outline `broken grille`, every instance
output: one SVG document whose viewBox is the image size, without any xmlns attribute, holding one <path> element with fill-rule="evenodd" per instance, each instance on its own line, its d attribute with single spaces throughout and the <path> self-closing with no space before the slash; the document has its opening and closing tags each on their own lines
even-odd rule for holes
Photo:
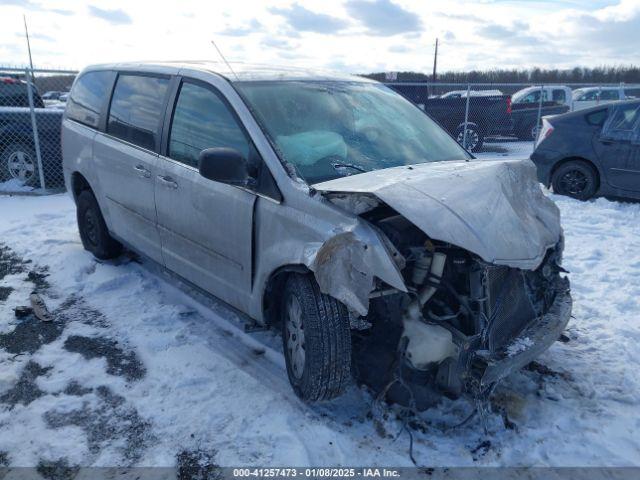
<svg viewBox="0 0 640 480">
<path fill-rule="evenodd" d="M 493 353 L 505 347 L 537 316 L 528 294 L 525 277 L 520 270 L 506 267 L 488 267 L 486 273 L 486 283 L 488 302 L 488 333 L 487 337 L 488 347 Z"/>
</svg>

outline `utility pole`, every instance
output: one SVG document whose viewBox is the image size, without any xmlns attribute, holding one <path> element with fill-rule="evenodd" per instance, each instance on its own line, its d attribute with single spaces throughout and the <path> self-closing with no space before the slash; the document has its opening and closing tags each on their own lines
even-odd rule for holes
<svg viewBox="0 0 640 480">
<path fill-rule="evenodd" d="M 435 47 L 434 59 L 433 68 L 433 73 L 432 80 L 435 84 L 437 72 L 437 67 L 438 47 L 438 38 L 436 38 Z"/>
<path fill-rule="evenodd" d="M 435 96 L 435 86 L 437 71 L 437 67 L 438 45 L 438 38 L 436 38 L 435 46 L 434 59 L 433 68 L 432 83 L 431 94 Z"/>
<path fill-rule="evenodd" d="M 29 36 L 28 31 L 26 19 L 26 15 L 23 15 L 24 25 L 27 44 L 28 49 L 29 61 L 31 71 L 31 75 L 33 81 L 34 79 L 32 57 L 31 53 Z"/>
</svg>

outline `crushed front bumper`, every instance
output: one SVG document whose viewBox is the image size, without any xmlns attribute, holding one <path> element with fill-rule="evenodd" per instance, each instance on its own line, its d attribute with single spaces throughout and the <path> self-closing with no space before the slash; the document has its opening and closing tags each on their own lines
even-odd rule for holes
<svg viewBox="0 0 640 480">
<path fill-rule="evenodd" d="M 479 386 L 481 391 L 500 381 L 511 373 L 527 365 L 552 345 L 558 339 L 568 323 L 572 308 L 572 301 L 569 282 L 568 278 L 558 278 L 555 285 L 556 293 L 554 301 L 547 312 L 527 326 L 510 344 L 518 348 L 507 348 L 500 352 L 488 355 L 486 359 L 486 367 L 479 378 Z"/>
</svg>

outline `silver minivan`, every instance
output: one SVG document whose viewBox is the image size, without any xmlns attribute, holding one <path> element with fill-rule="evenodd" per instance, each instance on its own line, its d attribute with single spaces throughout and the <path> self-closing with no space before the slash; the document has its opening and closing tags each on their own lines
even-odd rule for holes
<svg viewBox="0 0 640 480">
<path fill-rule="evenodd" d="M 76 204 L 81 243 L 100 260 L 119 256 L 123 246 L 155 262 L 194 288 L 223 300 L 264 326 L 280 326 L 288 375 L 295 392 L 308 402 L 336 397 L 353 377 L 396 402 L 424 405 L 436 394 L 487 396 L 502 378 L 528 363 L 558 339 L 572 312 L 568 279 L 561 274 L 563 239 L 557 206 L 542 193 L 531 161 L 476 161 L 423 111 L 381 84 L 359 77 L 302 70 L 199 62 L 114 64 L 89 67 L 77 77 L 68 99 L 62 131 L 65 182 Z"/>
</svg>

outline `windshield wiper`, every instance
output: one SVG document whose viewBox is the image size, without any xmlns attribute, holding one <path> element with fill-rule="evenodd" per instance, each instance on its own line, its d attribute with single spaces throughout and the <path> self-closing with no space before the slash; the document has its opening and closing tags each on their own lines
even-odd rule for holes
<svg viewBox="0 0 640 480">
<path fill-rule="evenodd" d="M 342 168 L 349 168 L 363 172 L 363 173 L 369 171 L 359 166 L 353 164 L 343 163 L 332 163 L 332 165 L 336 170 Z"/>
</svg>

